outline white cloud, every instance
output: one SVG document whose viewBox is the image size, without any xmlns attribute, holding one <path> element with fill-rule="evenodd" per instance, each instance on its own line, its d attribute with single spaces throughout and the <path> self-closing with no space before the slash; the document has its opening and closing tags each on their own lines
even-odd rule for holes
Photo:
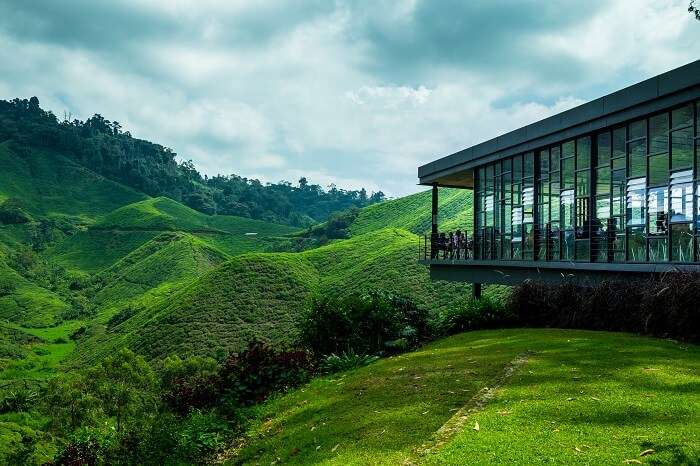
<svg viewBox="0 0 700 466">
<path fill-rule="evenodd" d="M 66 110 L 83 119 L 95 112 L 119 122 L 134 135 L 172 147 L 183 159 L 192 158 L 207 174 L 234 173 L 267 181 L 296 180 L 302 176 L 323 185 L 334 183 L 340 187 L 380 189 L 394 196 L 416 191 L 416 166 L 566 109 L 633 82 L 693 60 L 700 35 L 700 25 L 687 14 L 683 0 L 624 0 L 603 2 L 566 29 L 536 23 L 527 26 L 532 42 L 498 59 L 511 67 L 480 66 L 480 60 L 490 64 L 494 53 L 489 43 L 471 44 L 475 55 L 465 62 L 431 59 L 431 54 L 452 53 L 448 50 L 400 50 L 408 55 L 390 56 L 391 65 L 414 62 L 407 72 L 423 67 L 414 75 L 395 75 L 371 66 L 380 44 L 356 25 L 360 22 L 398 36 L 418 10 L 419 0 L 380 4 L 374 9 L 361 8 L 351 2 L 227 2 L 178 0 L 173 2 L 134 2 L 118 8 L 132 7 L 134 17 L 158 16 L 159 28 L 146 34 L 142 27 L 124 34 L 110 33 L 116 43 L 96 46 L 86 30 L 86 38 L 43 34 L 24 35 L 0 21 L 0 98 L 39 96 L 42 105 L 61 115 Z M 470 28 L 500 28 L 508 35 L 508 21 L 497 24 L 472 24 Z M 543 68 L 542 57 L 557 57 L 552 68 Z M 0 11 L 19 7 L 0 3 Z M 563 69 L 574 64 L 579 72 Z M 560 1 L 550 8 L 566 8 Z"/>
</svg>

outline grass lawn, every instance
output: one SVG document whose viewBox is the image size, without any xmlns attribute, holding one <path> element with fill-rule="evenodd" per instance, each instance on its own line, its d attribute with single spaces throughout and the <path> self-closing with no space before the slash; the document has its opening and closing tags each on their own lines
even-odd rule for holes
<svg viewBox="0 0 700 466">
<path fill-rule="evenodd" d="M 315 379 L 305 387 L 262 405 L 261 420 L 251 429 L 240 452 L 229 459 L 229 463 L 270 464 L 275 461 L 284 463 L 365 464 L 398 464 L 406 460 L 416 463 L 447 464 L 620 464 L 627 459 L 647 464 L 695 464 L 700 460 L 700 347 L 666 341 L 605 332 L 518 329 L 464 333 L 429 345 L 418 351 L 377 362 L 369 366 L 340 375 Z M 533 352 L 524 366 L 508 379 L 484 408 L 469 415 L 467 426 L 441 448 L 424 455 L 416 451 L 430 446 L 435 432 L 477 393 L 502 374 L 510 362 L 525 351 Z M 639 453 L 650 449 L 655 451 L 644 456 Z"/>
</svg>

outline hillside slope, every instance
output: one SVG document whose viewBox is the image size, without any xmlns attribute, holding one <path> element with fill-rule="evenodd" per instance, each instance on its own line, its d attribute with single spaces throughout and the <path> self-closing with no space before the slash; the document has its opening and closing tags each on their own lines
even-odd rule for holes
<svg viewBox="0 0 700 466">
<path fill-rule="evenodd" d="M 86 222 L 126 204 L 145 199 L 146 195 L 109 180 L 71 161 L 57 153 L 32 149 L 21 155 L 15 153 L 8 143 L 1 143 L 0 148 L 0 203 L 10 198 L 19 202 L 23 209 L 36 216 L 55 217 L 74 216 Z"/>
<path fill-rule="evenodd" d="M 404 230 L 384 229 L 300 253 L 245 254 L 234 258 L 190 284 L 165 302 L 145 307 L 136 315 L 107 333 L 96 336 L 82 348 L 92 351 L 126 344 L 151 358 L 163 357 L 169 353 L 219 355 L 229 351 L 239 350 L 254 338 L 277 343 L 291 343 L 297 335 L 297 328 L 308 298 L 313 292 L 348 293 L 365 289 L 378 288 L 412 298 L 422 308 L 434 313 L 469 296 L 469 285 L 431 281 L 426 268 L 417 264 L 415 258 L 416 236 Z M 83 352 L 78 356 L 83 359 L 91 356 Z"/>
<path fill-rule="evenodd" d="M 429 464 L 451 465 L 536 464 L 699 464 L 700 447 L 700 347 L 617 333 L 544 329 L 513 329 L 469 332 L 429 344 L 414 352 L 380 360 L 361 369 L 319 378 L 289 394 L 272 399 L 261 408 L 260 421 L 250 429 L 242 444 L 224 464 L 326 464 L 330 465 Z M 451 428 L 438 432 L 449 421 Z"/>
<path fill-rule="evenodd" d="M 357 218 L 350 227 L 350 234 L 357 235 L 388 227 L 405 229 L 417 234 L 422 234 L 430 231 L 431 223 L 431 191 L 427 190 L 419 193 L 369 206 L 361 210 Z M 444 231 L 459 229 L 471 229 L 472 221 L 472 192 L 468 190 L 441 188 L 439 192 L 438 204 L 440 229 Z"/>
</svg>

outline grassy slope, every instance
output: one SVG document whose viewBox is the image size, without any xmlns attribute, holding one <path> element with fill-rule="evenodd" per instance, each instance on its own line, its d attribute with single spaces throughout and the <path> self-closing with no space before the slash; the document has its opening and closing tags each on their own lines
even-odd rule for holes
<svg viewBox="0 0 700 466">
<path fill-rule="evenodd" d="M 57 295 L 28 281 L 5 263 L 3 255 L 0 251 L 0 288 L 6 291 L 0 291 L 0 320 L 5 320 L 32 327 L 53 325 L 55 315 L 67 309 L 68 305 Z"/>
<path fill-rule="evenodd" d="M 212 247 L 230 255 L 262 250 L 274 242 L 276 238 L 295 232 L 296 228 L 246 218 L 231 216 L 207 216 L 168 198 L 161 197 L 146 199 L 139 202 L 123 206 L 98 219 L 87 231 L 81 232 L 60 242 L 48 250 L 45 255 L 65 267 L 92 273 L 98 272 L 110 266 L 160 233 L 177 231 L 191 233 Z"/>
<path fill-rule="evenodd" d="M 151 357 L 161 357 L 171 352 L 215 355 L 222 351 L 240 350 L 252 337 L 277 342 L 291 342 L 297 334 L 297 327 L 310 294 L 316 290 L 332 291 L 345 293 L 371 287 L 381 288 L 412 297 L 421 307 L 435 311 L 454 304 L 468 295 L 469 285 L 429 281 L 428 270 L 415 262 L 416 236 L 403 230 L 385 229 L 301 253 L 247 254 L 235 258 L 190 284 L 168 300 L 147 306 L 137 315 L 107 334 L 101 335 L 83 345 L 84 351 L 78 355 L 80 359 L 90 358 L 95 351 L 105 351 L 126 344 Z"/>
<path fill-rule="evenodd" d="M 58 154 L 44 151 L 32 151 L 28 157 L 24 158 L 14 154 L 6 142 L 0 145 L 0 200 L 8 197 L 17 198 L 30 213 L 41 216 L 76 216 L 88 221 L 124 205 L 144 199 L 146 195 L 109 180 L 86 169 Z"/>
<path fill-rule="evenodd" d="M 389 227 L 405 229 L 417 234 L 429 232 L 431 224 L 431 190 L 415 194 L 364 208 L 350 228 L 351 235 L 357 235 Z M 472 198 L 471 191 L 456 189 L 442 188 L 439 192 L 439 221 L 441 230 L 449 230 L 471 228 L 472 222 Z"/>
<path fill-rule="evenodd" d="M 307 464 L 399 464 L 409 457 L 414 462 L 442 464 L 622 464 L 625 459 L 639 459 L 645 464 L 696 464 L 700 459 L 700 347 L 615 333 L 578 331 L 515 329 L 464 333 L 432 344 L 415 352 L 383 360 L 355 371 L 315 379 L 305 387 L 264 404 L 261 421 L 251 429 L 241 452 L 230 463 L 270 464 L 278 458 L 284 463 Z M 434 433 L 480 389 L 491 384 L 513 357 L 526 351 L 536 352 L 483 409 L 470 414 L 467 427 L 442 449 L 422 458 L 414 451 L 430 441 Z M 639 453 L 649 447 L 657 451 L 640 459 Z M 476 421 L 481 426 L 478 432 L 472 429 Z"/>
</svg>

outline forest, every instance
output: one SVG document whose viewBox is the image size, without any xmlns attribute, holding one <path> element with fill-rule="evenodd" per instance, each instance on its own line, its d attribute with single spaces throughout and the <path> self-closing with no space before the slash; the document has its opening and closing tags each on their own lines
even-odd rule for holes
<svg viewBox="0 0 700 466">
<path fill-rule="evenodd" d="M 50 149 L 61 153 L 97 173 L 154 197 L 163 195 L 208 215 L 232 215 L 303 227 L 307 227 L 326 219 L 330 214 L 356 207 L 364 207 L 384 200 L 385 196 L 381 191 L 368 194 L 365 189 L 347 190 L 331 185 L 325 189 L 320 185 L 310 183 L 304 176 L 294 185 L 290 182 L 266 183 L 232 174 L 202 175 L 191 160 L 183 160 L 172 150 L 161 145 L 133 137 L 129 131 L 124 131 L 119 122 L 107 120 L 98 113 L 84 121 L 67 116 L 60 120 L 53 112 L 42 109 L 37 97 L 26 99 L 0 100 L 0 143 L 10 140 L 15 151 L 20 154 L 35 148 Z"/>
</svg>

